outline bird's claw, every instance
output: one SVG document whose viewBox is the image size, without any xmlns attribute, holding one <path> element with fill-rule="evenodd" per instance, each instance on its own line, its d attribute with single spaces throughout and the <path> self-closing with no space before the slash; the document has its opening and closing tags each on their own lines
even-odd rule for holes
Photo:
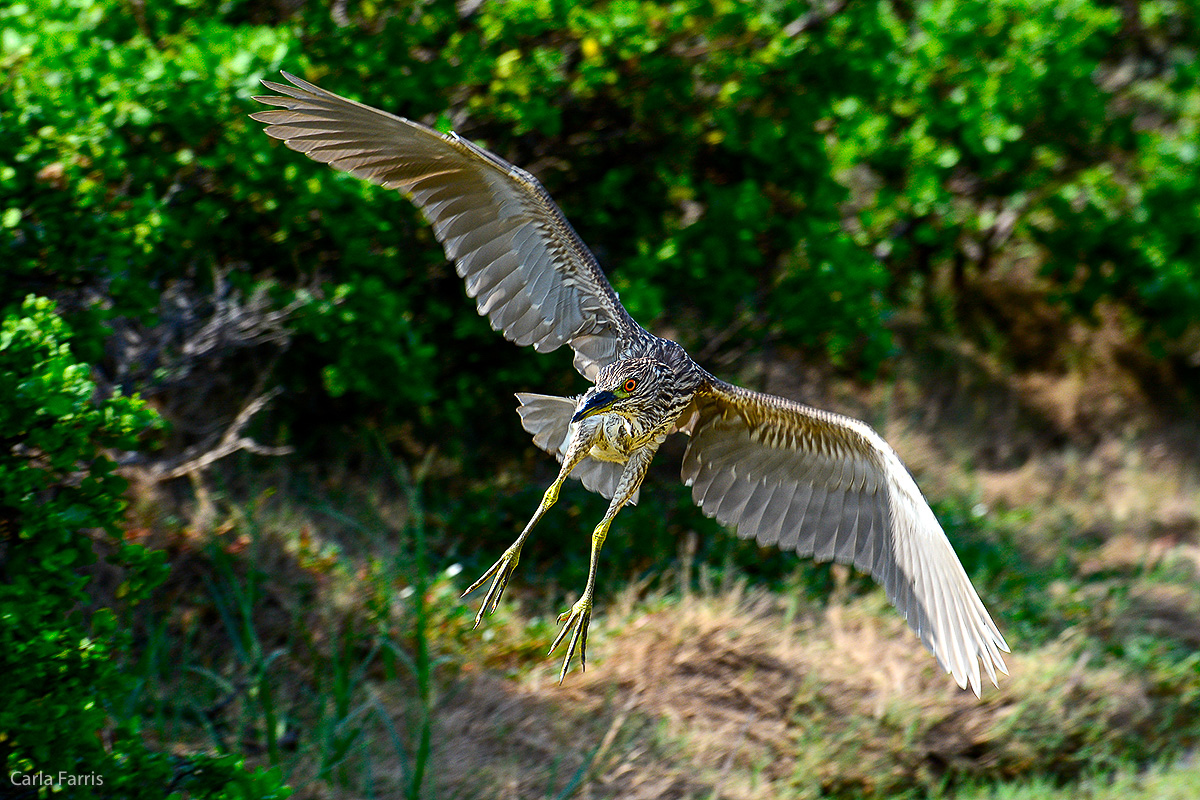
<svg viewBox="0 0 1200 800">
<path fill-rule="evenodd" d="M 464 591 L 460 597 L 464 597 L 479 587 L 491 577 L 495 576 L 474 621 L 473 628 L 477 628 L 486 614 L 494 613 L 510 577 L 518 563 L 520 554 L 520 547 L 510 547 L 487 571 Z"/>
<path fill-rule="evenodd" d="M 553 653 L 569 631 L 573 631 L 567 647 L 566 654 L 559 678 L 560 685 L 564 680 L 577 647 L 580 655 L 581 668 L 586 670 L 586 649 L 587 635 L 592 606 L 591 599 L 585 596 L 576 602 L 569 611 L 565 612 L 558 617 L 558 622 L 564 625 L 553 642 L 548 654 Z"/>
</svg>

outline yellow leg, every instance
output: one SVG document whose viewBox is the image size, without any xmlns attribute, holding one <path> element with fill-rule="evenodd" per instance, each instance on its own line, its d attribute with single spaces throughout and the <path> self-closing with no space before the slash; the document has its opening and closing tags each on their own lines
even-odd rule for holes
<svg viewBox="0 0 1200 800">
<path fill-rule="evenodd" d="M 494 579 L 477 614 L 473 627 L 478 627 L 484 615 L 494 612 L 511 575 L 517 566 L 523 544 L 536 524 L 557 501 L 561 487 L 574 467 L 578 464 L 590 449 L 590 443 L 573 443 L 555 480 L 546 491 L 540 504 L 533 516 L 517 539 L 489 569 L 463 592 L 463 597 L 478 588 L 493 575 Z"/>
<path fill-rule="evenodd" d="M 558 622 L 564 624 L 548 651 L 552 654 L 570 630 L 572 632 L 559 678 L 560 685 L 564 679 L 578 645 L 582 669 L 586 669 L 586 651 L 587 635 L 592 609 L 595 581 L 598 569 L 599 552 L 605 540 L 615 512 L 602 520 L 593 531 L 589 572 L 584 592 L 576 603 L 570 609 L 559 616 Z"/>
<path fill-rule="evenodd" d="M 518 564 L 523 544 L 535 525 L 556 502 L 560 483 L 556 481 L 545 493 L 542 501 L 534 515 L 517 539 L 490 568 L 463 592 L 462 597 L 478 588 L 490 577 L 495 576 L 475 619 L 473 627 L 478 627 L 484 615 L 494 612 L 512 574 Z"/>
<path fill-rule="evenodd" d="M 627 463 L 619 483 L 604 517 L 593 531 L 588 579 L 583 593 L 575 604 L 557 619 L 563 626 L 550 648 L 552 654 L 570 631 L 571 635 L 559 679 L 561 685 L 577 647 L 580 653 L 581 667 L 586 669 L 586 647 L 588 627 L 590 622 L 600 550 L 607 536 L 611 523 L 621 508 L 629 501 L 640 486 L 655 452 L 657 446 L 650 446 L 635 452 Z"/>
</svg>

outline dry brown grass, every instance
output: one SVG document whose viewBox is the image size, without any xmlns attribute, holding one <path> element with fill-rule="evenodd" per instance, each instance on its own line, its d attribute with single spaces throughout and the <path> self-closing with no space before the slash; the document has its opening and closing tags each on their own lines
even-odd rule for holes
<svg viewBox="0 0 1200 800">
<path fill-rule="evenodd" d="M 547 620 L 528 620 L 509 602 L 479 631 L 469 630 L 474 607 L 456 599 L 454 581 L 439 575 L 429 591 L 435 606 L 429 622 L 435 652 L 450 659 L 438 673 L 428 797 L 555 798 L 578 778 L 577 798 L 759 798 L 921 794 L 978 781 L 1065 780 L 1116 765 L 1146 742 L 1167 741 L 1168 713 L 1181 713 L 1158 678 L 1096 651 L 1096 642 L 1162 636 L 1200 648 L 1200 591 L 1187 526 L 1179 533 L 1111 535 L 1076 560 L 1087 584 L 1061 582 L 1045 587 L 1046 601 L 1072 611 L 1060 634 L 1039 647 L 1015 639 L 1009 677 L 978 699 L 954 686 L 878 591 L 858 596 L 843 585 L 825 605 L 739 586 L 668 598 L 628 588 L 600 611 L 592 626 L 590 669 L 556 685 L 558 661 L 539 654 L 551 637 Z M 314 655 L 291 654 L 303 662 L 280 688 L 317 684 L 313 671 L 338 645 L 331 631 L 361 627 L 375 587 L 386 598 L 388 590 L 344 552 L 331 570 L 316 533 L 305 535 L 305 519 L 286 519 L 279 524 L 302 532 L 289 538 L 266 531 L 255 568 L 268 576 L 257 613 L 263 646 L 288 646 L 289 609 L 310 609 L 303 621 Z M 361 741 L 370 758 L 355 757 L 356 782 L 368 777 L 376 796 L 400 796 L 406 781 L 403 760 L 385 725 L 372 724 Z M 372 669 L 365 673 L 357 690 L 411 744 L 415 708 L 413 682 Z M 211 632 L 196 643 L 219 647 L 222 626 L 210 609 L 188 610 L 188 597 L 198 591 L 197 562 L 188 542 L 180 541 L 171 604 L 184 613 L 202 614 L 173 624 Z M 312 753 L 289 755 L 298 798 L 355 797 L 335 780 L 318 779 Z M 404 601 L 392 596 L 396 640 L 408 648 Z M 1154 580 L 1155 570 L 1182 570 L 1182 580 Z M 302 738 L 312 733 L 298 710 Z"/>
<path fill-rule="evenodd" d="M 968 781 L 1078 775 L 1114 756 L 1122 740 L 1153 733 L 1157 724 L 1154 688 L 1127 669 L 1093 664 L 1095 654 L 1081 649 L 1072 634 L 1009 659 L 1012 675 L 979 699 L 955 687 L 878 594 L 833 600 L 823 611 L 802 608 L 796 620 L 788 617 L 795 608 L 777 596 L 734 588 L 723 593 L 647 603 L 630 590 L 594 623 L 592 668 L 557 687 L 553 658 L 508 680 L 488 671 L 465 671 L 450 683 L 436 710 L 434 778 L 438 796 L 492 798 L 554 797 L 583 769 L 578 797 L 651 798 L 806 798 L 830 794 L 887 796 Z M 403 721 L 405 687 L 381 686 L 376 689 Z"/>
</svg>

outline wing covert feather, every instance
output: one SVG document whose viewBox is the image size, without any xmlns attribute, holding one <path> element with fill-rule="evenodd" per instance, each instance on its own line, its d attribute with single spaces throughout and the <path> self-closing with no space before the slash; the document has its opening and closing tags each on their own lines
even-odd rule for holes
<svg viewBox="0 0 1200 800">
<path fill-rule="evenodd" d="M 546 352 L 568 343 L 575 349 L 575 367 L 591 380 L 602 366 L 636 349 L 649 336 L 627 313 L 594 258 L 546 191 L 532 175 L 453 133 L 444 135 L 425 126 L 342 97 L 284 72 L 291 86 L 264 80 L 263 85 L 278 94 L 254 98 L 275 108 L 249 115 L 267 126 L 264 132 L 311 158 L 381 186 L 401 191 L 424 213 L 482 315 L 509 340 Z"/>
<path fill-rule="evenodd" d="M 817 558 L 851 564 L 873 576 L 937 660 L 961 686 L 980 694 L 980 660 L 994 683 L 996 671 L 1006 672 L 1001 652 L 1009 649 L 972 585 L 938 521 L 898 456 L 868 425 L 852 419 L 714 380 L 697 398 L 697 412 L 681 473 L 702 510 L 722 523 L 736 527 L 740 536 L 790 549 Z"/>
</svg>

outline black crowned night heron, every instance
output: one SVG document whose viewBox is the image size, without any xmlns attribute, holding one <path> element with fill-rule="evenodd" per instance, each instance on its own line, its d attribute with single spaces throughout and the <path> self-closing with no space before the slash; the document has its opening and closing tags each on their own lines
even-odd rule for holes
<svg viewBox="0 0 1200 800">
<path fill-rule="evenodd" d="M 493 579 L 475 622 L 495 609 L 533 527 L 554 504 L 568 475 L 612 501 L 593 533 L 588 579 L 580 599 L 558 619 L 563 625 L 550 652 L 570 633 L 560 683 L 577 648 L 584 664 L 599 553 L 616 513 L 632 501 L 660 444 L 675 431 L 690 434 L 681 474 L 703 512 L 747 537 L 825 561 L 848 563 L 873 576 L 940 664 L 962 686 L 980 692 L 980 661 L 994 684 L 1007 647 L 925 499 L 895 452 L 874 430 L 860 421 L 726 383 L 700 367 L 678 343 L 649 334 L 626 312 L 595 259 L 535 177 L 466 140 L 355 102 L 285 73 L 292 85 L 264 82 L 276 95 L 255 98 L 277 108 L 253 114 L 269 135 L 316 160 L 379 185 L 401 191 L 423 211 L 479 310 L 508 339 L 546 353 L 566 344 L 573 348 L 575 368 L 596 385 L 577 398 L 518 393 L 520 419 L 536 444 L 561 460 L 561 469 L 518 539 L 464 595 Z"/>
</svg>

